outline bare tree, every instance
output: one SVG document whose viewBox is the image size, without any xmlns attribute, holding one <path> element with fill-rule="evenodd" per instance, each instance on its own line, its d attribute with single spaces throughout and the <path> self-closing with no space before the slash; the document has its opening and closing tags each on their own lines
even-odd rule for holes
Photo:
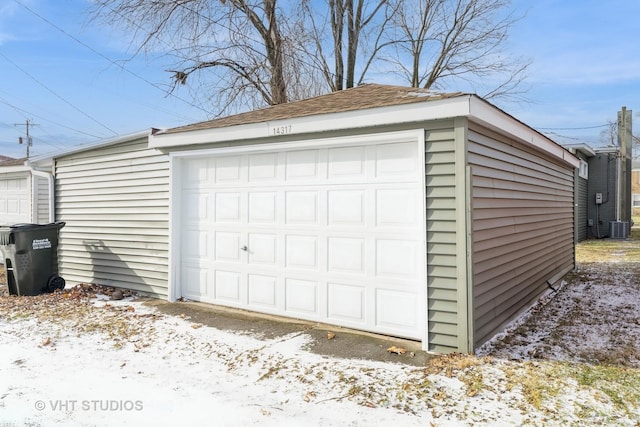
<svg viewBox="0 0 640 427">
<path fill-rule="evenodd" d="M 306 50 L 311 62 L 315 63 L 318 70 L 320 70 L 329 88 L 333 91 L 353 87 L 363 82 L 371 65 L 378 59 L 379 52 L 386 46 L 385 38 L 393 13 L 389 0 L 328 0 L 320 5 L 317 1 L 305 0 L 301 3 L 307 17 L 311 44 Z"/>
<path fill-rule="evenodd" d="M 96 0 L 92 13 L 94 17 L 112 26 L 126 29 L 131 36 L 132 44 L 137 47 L 136 53 L 153 51 L 157 48 L 168 52 L 174 59 L 171 72 L 173 79 L 171 90 L 192 80 L 193 76 L 207 71 L 207 77 L 198 81 L 209 84 L 205 91 L 212 95 L 225 94 L 222 111 L 235 104 L 273 105 L 287 102 L 289 98 L 286 64 L 292 64 L 295 57 L 295 50 L 285 53 L 285 49 L 291 45 L 288 35 L 283 32 L 283 26 L 296 23 L 285 17 L 282 9 L 278 7 L 277 0 Z"/>
<path fill-rule="evenodd" d="M 438 89 L 453 81 L 463 80 L 472 84 L 482 82 L 484 87 L 488 78 L 494 79 L 487 92 L 481 95 L 487 98 L 492 98 L 518 95 L 522 90 L 521 85 L 530 62 L 521 58 L 510 58 L 501 54 L 500 50 L 507 38 L 509 30 L 518 19 L 508 13 L 509 0 L 391 0 L 397 8 L 393 17 L 396 31 L 393 55 L 387 58 L 397 73 L 411 86 Z"/>
<path fill-rule="evenodd" d="M 604 144 L 602 145 L 617 146 L 618 144 L 618 122 L 615 120 L 608 120 L 604 128 L 600 133 L 600 141 Z M 632 159 L 640 159 L 640 134 L 631 134 L 632 154 Z"/>
<path fill-rule="evenodd" d="M 219 109 L 216 115 L 252 108 L 258 108 L 352 87 L 383 74 L 382 82 L 390 83 L 389 62 L 405 81 L 414 86 L 442 89 L 454 79 L 485 83 L 492 79 L 486 98 L 517 94 L 528 63 L 499 56 L 499 50 L 515 20 L 507 11 L 509 0 L 183 0 L 93 0 L 92 17 L 118 29 L 124 29 L 134 49 L 134 54 L 163 52 L 171 58 L 171 92 L 185 86 L 197 100 L 205 97 Z"/>
</svg>

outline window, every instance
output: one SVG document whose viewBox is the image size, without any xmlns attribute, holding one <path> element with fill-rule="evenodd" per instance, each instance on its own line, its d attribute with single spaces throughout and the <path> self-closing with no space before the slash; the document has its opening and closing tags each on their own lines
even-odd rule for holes
<svg viewBox="0 0 640 427">
<path fill-rule="evenodd" d="M 588 164 L 586 161 L 582 160 L 580 160 L 579 172 L 579 176 L 584 179 L 588 179 Z"/>
</svg>

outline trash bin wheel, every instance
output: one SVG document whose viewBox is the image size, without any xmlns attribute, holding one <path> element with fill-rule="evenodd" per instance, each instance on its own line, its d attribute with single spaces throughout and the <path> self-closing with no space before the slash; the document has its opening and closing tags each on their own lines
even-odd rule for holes
<svg viewBox="0 0 640 427">
<path fill-rule="evenodd" d="M 48 286 L 49 292 L 52 292 L 58 289 L 64 289 L 65 285 L 65 280 L 61 277 L 56 275 L 49 278 L 48 282 Z"/>
</svg>

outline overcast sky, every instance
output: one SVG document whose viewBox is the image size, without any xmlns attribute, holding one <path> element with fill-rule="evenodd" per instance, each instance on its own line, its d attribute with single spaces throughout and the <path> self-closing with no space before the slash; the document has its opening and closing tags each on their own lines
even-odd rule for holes
<svg viewBox="0 0 640 427">
<path fill-rule="evenodd" d="M 205 112 L 210 106 L 193 105 L 187 91 L 177 91 L 177 97 L 167 96 L 165 91 L 170 75 L 166 72 L 167 62 L 163 57 L 125 61 L 130 54 L 127 38 L 90 22 L 87 15 L 88 0 L 0 0 L 0 155 L 23 157 L 26 149 L 17 143 L 19 135 L 24 137 L 27 118 L 35 125 L 30 128 L 34 143 L 32 154 L 40 155 L 80 144 L 149 129 L 177 126 L 209 118 Z M 512 0 L 515 13 L 527 15 L 513 28 L 507 48 L 512 55 L 530 57 L 533 61 L 526 81 L 529 101 L 499 106 L 522 121 L 561 142 L 586 142 L 597 145 L 604 127 L 622 106 L 640 113 L 640 41 L 639 34 L 640 0 L 534 0 Z M 640 115 L 634 114 L 634 121 L 640 121 Z"/>
</svg>

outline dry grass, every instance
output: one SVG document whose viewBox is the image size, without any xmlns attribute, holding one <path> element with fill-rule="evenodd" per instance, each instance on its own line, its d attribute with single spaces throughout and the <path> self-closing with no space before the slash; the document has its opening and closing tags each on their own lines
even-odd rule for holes
<svg viewBox="0 0 640 427">
<path fill-rule="evenodd" d="M 576 245 L 576 262 L 580 264 L 583 263 L 640 263 L 640 227 L 635 227 L 631 229 L 630 238 L 625 240 L 609 239 L 593 239 L 584 241 Z"/>
</svg>

